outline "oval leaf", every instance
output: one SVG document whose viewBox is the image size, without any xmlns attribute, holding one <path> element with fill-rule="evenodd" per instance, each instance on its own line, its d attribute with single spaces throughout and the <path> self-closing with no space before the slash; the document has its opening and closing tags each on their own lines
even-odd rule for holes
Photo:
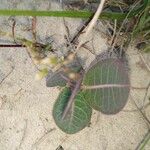
<svg viewBox="0 0 150 150">
<path fill-rule="evenodd" d="M 68 77 L 66 73 L 62 71 L 59 71 L 55 72 L 49 71 L 49 72 L 46 78 L 46 86 L 49 87 L 62 86 L 60 87 L 65 86 L 66 86 L 67 81 L 61 76 L 63 75 L 64 77 Z M 79 72 L 81 69 L 82 68 L 81 65 L 77 59 L 74 60 L 74 61 L 67 65 L 65 66 L 68 67 L 71 71 L 75 72 Z"/>
<path fill-rule="evenodd" d="M 65 76 L 64 72 L 60 71 L 55 72 L 49 71 L 49 72 L 46 78 L 46 86 L 49 87 L 61 86 L 61 87 L 66 85 L 67 81 L 60 75 L 64 75 Z"/>
<path fill-rule="evenodd" d="M 67 104 L 70 96 L 71 96 L 71 89 L 67 87 L 60 93 L 60 94 L 54 105 L 53 112 L 53 117 L 57 126 L 63 131 L 69 134 L 73 134 L 81 130 L 86 127 L 89 123 L 91 118 L 92 110 L 92 109 L 86 102 L 84 98 L 84 96 L 82 92 L 80 92 L 76 95 L 74 103 L 71 110 L 67 116 L 63 119 L 62 120 L 62 115 Z"/>
<path fill-rule="evenodd" d="M 93 62 L 92 65 L 87 72 L 85 76 L 83 81 L 84 85 L 89 86 L 105 85 L 109 85 L 108 87 L 104 87 L 92 89 L 85 90 L 85 97 L 87 101 L 90 105 L 93 108 L 104 113 L 105 114 L 114 114 L 120 111 L 125 105 L 127 101 L 129 93 L 129 86 L 119 87 L 113 87 L 114 84 L 121 85 L 129 85 L 129 81 L 128 72 L 126 65 L 126 63 L 123 59 L 113 58 L 109 58 L 107 59 L 101 60 L 97 62 Z"/>
</svg>

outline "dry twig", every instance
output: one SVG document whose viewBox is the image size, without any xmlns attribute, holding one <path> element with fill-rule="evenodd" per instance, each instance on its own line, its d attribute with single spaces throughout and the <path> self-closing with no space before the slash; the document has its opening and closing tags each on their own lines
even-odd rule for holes
<svg viewBox="0 0 150 150">
<path fill-rule="evenodd" d="M 0 85 L 6 80 L 13 71 L 14 69 L 14 67 L 12 67 L 11 71 L 1 80 Z"/>
<path fill-rule="evenodd" d="M 86 41 L 89 34 L 95 25 L 98 19 L 98 18 L 100 15 L 102 11 L 104 4 L 106 0 L 101 0 L 97 10 L 95 14 L 94 15 L 94 16 L 90 22 L 89 23 L 86 29 L 84 30 L 86 30 L 84 34 L 83 38 L 79 43 L 76 49 L 76 53 L 80 48 Z"/>
<path fill-rule="evenodd" d="M 45 133 L 32 145 L 32 149 L 33 149 L 38 146 L 48 137 L 51 132 L 55 130 L 55 128 L 53 128 L 51 129 Z"/>
</svg>

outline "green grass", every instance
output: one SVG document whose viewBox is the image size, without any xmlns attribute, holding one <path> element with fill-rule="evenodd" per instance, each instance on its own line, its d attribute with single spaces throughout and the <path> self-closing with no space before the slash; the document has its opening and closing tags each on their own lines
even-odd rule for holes
<svg viewBox="0 0 150 150">
<path fill-rule="evenodd" d="M 143 48 L 145 52 L 150 52 L 150 0 L 149 0 L 146 7 L 145 8 L 140 14 L 138 18 L 137 24 L 135 25 L 133 33 L 133 38 L 135 39 L 139 37 L 141 38 L 141 41 L 145 42 L 145 44 L 144 48 Z"/>
<path fill-rule="evenodd" d="M 93 12 L 85 11 L 72 11 L 74 10 L 67 11 L 69 10 L 65 11 L 41 11 L 35 10 L 37 11 L 29 10 L 10 10 L 4 9 L 6 10 L 0 10 L 0 15 L 3 16 L 12 16 L 10 15 L 17 16 L 41 16 L 58 17 L 63 17 L 80 18 L 88 18 L 94 14 Z M 122 20 L 126 18 L 127 15 L 129 19 L 130 18 L 133 17 L 137 15 L 142 11 L 144 10 L 147 4 L 148 0 L 144 0 L 143 4 L 139 7 L 134 9 L 130 12 L 123 13 L 119 12 L 120 13 L 116 12 L 111 12 L 105 11 L 107 12 L 102 12 L 101 16 L 100 17 L 100 18 L 105 19 L 113 19 Z"/>
<path fill-rule="evenodd" d="M 129 46 L 131 42 L 135 44 L 135 45 L 140 45 L 140 43 L 142 43 L 139 49 L 144 51 L 145 52 L 150 52 L 150 0 L 140 0 L 136 1 L 136 3 L 131 4 L 127 7 L 127 4 L 114 2 L 114 0 L 110 0 L 110 4 L 113 3 L 113 6 L 121 8 L 121 10 L 125 10 L 128 9 L 129 12 L 135 11 L 135 8 L 133 11 L 132 8 L 137 6 L 136 5 L 140 6 L 137 8 L 141 10 L 137 13 L 135 12 L 136 15 L 134 17 L 128 17 L 124 20 L 118 20 L 117 18 L 117 28 L 116 32 L 117 34 L 120 30 L 122 34 L 118 39 L 121 38 L 124 40 L 124 46 L 127 47 Z M 110 22 L 113 26 L 114 26 L 114 22 Z M 128 31 L 128 27 L 130 28 Z M 123 1 L 121 0 L 120 0 L 121 2 Z M 143 1 L 143 5 L 142 3 Z M 138 47 L 140 46 L 136 46 Z M 130 16 L 130 13 L 129 14 Z"/>
<path fill-rule="evenodd" d="M 142 0 L 136 1 L 136 5 L 135 3 L 129 5 L 127 1 L 126 3 L 122 0 L 117 1 L 113 0 L 109 0 L 107 4 L 106 3 L 107 7 L 117 7 L 124 11 L 117 12 L 119 11 L 103 11 L 99 18 L 100 19 L 111 20 L 117 20 L 117 29 L 120 29 L 125 19 L 129 25 L 135 18 L 136 22 L 131 28 L 132 28 L 132 32 L 125 33 L 129 38 L 126 39 L 130 39 L 132 40 L 128 40 L 126 43 L 133 41 L 138 41 L 138 40 L 140 36 L 140 41 L 145 43 L 145 44 L 143 48 L 145 52 L 149 52 L 150 50 L 150 12 L 150 0 Z M 80 18 L 88 18 L 94 15 L 94 12 L 92 12 L 85 10 L 80 11 L 74 10 L 53 11 L 49 11 L 29 10 L 10 10 L 4 9 L 6 10 L 0 10 L 0 16 L 30 16 L 49 17 L 61 17 Z M 126 26 L 124 26 L 124 30 L 126 30 Z M 121 32 L 124 33 L 123 29 Z M 139 4 L 136 6 L 137 2 Z"/>
<path fill-rule="evenodd" d="M 12 16 L 10 15 L 15 16 L 38 16 L 43 17 L 41 16 L 52 17 L 62 17 L 79 18 L 87 18 L 91 17 L 94 13 L 93 12 L 85 11 L 40 11 L 24 10 L 0 10 L 0 15 L 3 16 Z M 108 12 L 103 12 L 99 18 L 102 19 L 115 19 L 122 20 L 126 18 L 127 14 L 127 13 Z M 140 9 L 138 9 L 136 10 L 131 12 L 128 16 L 128 18 L 130 18 L 138 14 L 142 10 L 140 6 Z"/>
<path fill-rule="evenodd" d="M 136 23 L 132 28 L 133 33 L 127 33 L 129 37 L 131 37 L 132 41 L 133 41 L 139 38 L 137 37 L 141 37 L 142 41 L 146 42 L 146 46 L 144 46 L 144 51 L 146 52 L 150 51 L 150 12 L 149 14 L 150 8 L 150 0 L 140 0 L 136 3 L 141 2 L 140 5 L 136 6 L 135 5 L 135 4 L 130 5 L 121 0 L 118 1 L 110 0 L 107 5 L 110 7 L 114 6 L 120 8 L 120 6 L 122 10 L 127 10 L 128 8 L 128 11 L 119 12 L 111 11 L 103 11 L 99 18 L 100 19 L 110 20 L 110 21 L 115 19 L 116 20 L 118 21 L 118 29 L 120 28 L 123 21 L 128 19 L 129 24 L 132 20 L 132 18 L 135 19 L 136 17 Z M 88 18 L 94 15 L 94 12 L 86 11 L 67 10 L 59 11 L 51 11 L 27 10 L 10 10 L 4 9 L 6 10 L 0 10 L 0 16 L 30 16 L 49 17 L 61 17 L 80 18 Z"/>
</svg>

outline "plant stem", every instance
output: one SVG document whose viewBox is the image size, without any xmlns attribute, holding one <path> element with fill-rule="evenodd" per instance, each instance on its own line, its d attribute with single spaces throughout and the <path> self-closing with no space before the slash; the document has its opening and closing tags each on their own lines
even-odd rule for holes
<svg viewBox="0 0 150 150">
<path fill-rule="evenodd" d="M 84 35 L 82 39 L 77 46 L 76 51 L 76 53 L 85 42 L 86 42 L 88 35 L 91 31 L 95 25 L 102 11 L 104 4 L 106 0 L 101 0 L 96 12 L 93 17 L 91 21 L 89 23 L 86 29 L 85 28 L 85 32 Z"/>
<path fill-rule="evenodd" d="M 75 99 L 75 97 L 77 93 L 80 89 L 80 88 L 83 78 L 84 75 L 82 74 L 84 74 L 82 70 L 81 72 L 81 76 L 79 80 L 77 82 L 73 90 L 68 102 L 67 105 L 64 110 L 62 117 L 62 119 L 66 119 L 65 118 L 71 108 L 73 103 Z"/>
<path fill-rule="evenodd" d="M 26 45 L 20 44 L 0 44 L 0 47 L 5 48 L 15 48 L 26 47 Z M 45 48 L 45 45 L 40 43 L 36 43 L 36 45 L 34 46 L 38 47 Z"/>
<path fill-rule="evenodd" d="M 14 48 L 27 47 L 25 45 L 19 44 L 1 44 L 0 47 L 7 48 L 11 47 L 9 48 Z"/>
</svg>

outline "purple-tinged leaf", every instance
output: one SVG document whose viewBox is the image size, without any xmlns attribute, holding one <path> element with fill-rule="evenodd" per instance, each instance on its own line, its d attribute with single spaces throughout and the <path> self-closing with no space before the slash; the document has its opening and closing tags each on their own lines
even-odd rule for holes
<svg viewBox="0 0 150 150">
<path fill-rule="evenodd" d="M 127 66 L 126 65 L 125 59 L 113 58 L 108 58 L 104 59 L 100 59 L 97 61 L 92 62 L 91 65 L 87 71 L 83 81 L 84 86 L 88 86 L 97 87 L 97 88 L 86 89 L 85 92 L 85 97 L 87 101 L 90 105 L 93 108 L 104 113 L 105 114 L 114 114 L 122 110 L 126 103 L 127 102 L 130 89 L 130 84 Z M 99 85 L 105 85 L 103 88 L 98 86 Z M 118 85 L 119 86 L 114 86 L 114 85 Z"/>
</svg>

